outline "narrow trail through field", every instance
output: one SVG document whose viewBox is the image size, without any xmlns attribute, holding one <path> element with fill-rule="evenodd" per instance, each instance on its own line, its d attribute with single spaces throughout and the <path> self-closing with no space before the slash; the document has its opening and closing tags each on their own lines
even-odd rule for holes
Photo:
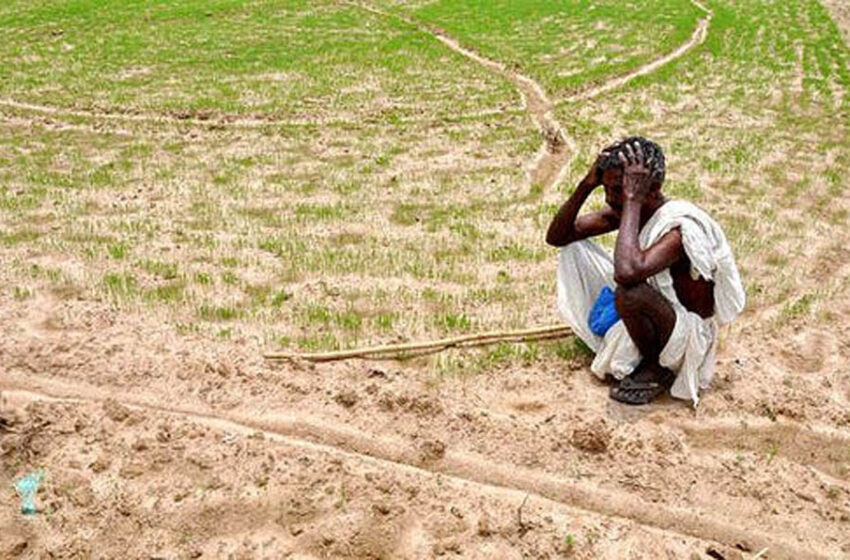
<svg viewBox="0 0 850 560">
<path fill-rule="evenodd" d="M 433 32 L 434 37 L 452 50 L 461 54 L 478 63 L 503 73 L 514 83 L 522 95 L 526 108 L 531 114 L 544 140 L 542 145 L 530 169 L 529 174 L 532 184 L 538 184 L 548 189 L 558 182 L 560 174 L 576 150 L 573 140 L 567 137 L 552 112 L 554 106 L 539 83 L 524 75 L 507 69 L 503 64 L 485 58 L 461 46 L 456 40 L 438 32 Z"/>
<path fill-rule="evenodd" d="M 82 109 L 73 109 L 23 102 L 8 98 L 0 98 L 0 107 L 40 114 L 46 118 L 65 119 L 93 119 L 103 121 L 176 126 L 180 125 L 210 128 L 237 128 L 252 129 L 274 127 L 354 125 L 370 122 L 369 119 L 341 118 L 330 119 L 325 121 L 314 118 L 288 119 L 242 117 L 231 114 L 211 114 L 207 116 L 176 115 L 166 113 L 144 112 L 123 112 L 119 110 L 107 110 L 103 111 Z M 459 116 L 462 118 L 484 118 L 518 112 L 518 109 L 507 108 L 470 112 Z M 396 122 L 400 124 L 412 124 L 430 122 L 434 117 L 425 117 L 407 118 L 401 117 Z M 72 123 L 63 123 L 63 127 L 68 128 L 76 126 Z"/>
<path fill-rule="evenodd" d="M 529 169 L 529 178 L 532 184 L 539 185 L 546 191 L 561 181 L 571 159 L 577 151 L 575 140 L 569 137 L 554 116 L 552 110 L 556 106 L 539 83 L 532 78 L 507 68 L 504 63 L 487 58 L 478 53 L 460 45 L 458 40 L 447 35 L 443 31 L 426 26 L 415 20 L 399 14 L 387 12 L 367 4 L 344 0 L 345 4 L 355 6 L 380 16 L 398 19 L 430 35 L 453 51 L 462 55 L 478 64 L 502 74 L 514 84 L 521 94 L 525 108 L 530 112 L 543 138 L 543 143 Z M 640 76 L 647 75 L 685 54 L 697 45 L 705 41 L 713 12 L 696 0 L 690 0 L 692 4 L 704 12 L 706 16 L 700 19 L 689 40 L 671 52 L 640 67 L 628 74 L 610 79 L 596 87 L 558 102 L 558 104 L 590 99 L 620 87 Z"/>
<path fill-rule="evenodd" d="M 251 128 L 281 125 L 292 125 L 315 124 L 314 122 L 295 120 L 260 119 L 239 117 L 211 118 L 203 118 L 188 116 L 184 117 L 165 114 L 143 113 L 73 109 L 23 102 L 8 98 L 0 98 L 0 106 L 39 113 L 55 117 L 76 118 L 86 119 L 91 118 L 111 121 L 134 122 L 157 124 L 187 124 L 209 126 L 231 126 Z"/>
<path fill-rule="evenodd" d="M 458 41 L 439 30 L 432 29 L 413 19 L 394 13 L 387 12 L 370 5 L 357 2 L 343 2 L 380 16 L 397 19 L 404 22 L 433 37 L 454 52 L 462 55 L 480 65 L 504 75 L 516 86 L 523 100 L 523 105 L 531 114 L 537 127 L 545 140 L 529 170 L 529 177 L 532 183 L 542 185 L 545 190 L 558 182 L 560 172 L 565 168 L 571 154 L 576 152 L 573 141 L 567 138 L 560 124 L 555 118 L 552 112 L 554 105 L 540 84 L 532 78 L 509 69 L 502 63 L 485 57 L 460 45 Z"/>
<path fill-rule="evenodd" d="M 648 75 L 674 60 L 681 57 L 697 45 L 705 41 L 713 14 L 711 10 L 695 0 L 690 2 L 706 13 L 705 17 L 700 19 L 689 40 L 668 54 L 645 65 L 627 74 L 608 81 L 599 86 L 566 98 L 563 103 L 573 102 L 590 99 L 612 90 L 619 88 L 638 77 Z"/>
<path fill-rule="evenodd" d="M 819 559 L 825 556 L 803 548 L 791 541 L 734 523 L 720 520 L 715 512 L 705 512 L 649 502 L 626 492 L 613 491 L 578 481 L 570 481 L 522 467 L 495 463 L 475 454 L 445 450 L 443 454 L 434 454 L 400 440 L 364 433 L 352 428 L 301 415 L 251 414 L 235 412 L 224 413 L 185 406 L 162 407 L 157 396 L 138 393 L 128 394 L 89 385 L 84 386 L 52 380 L 42 380 L 30 375 L 9 374 L 0 388 L 7 397 L 22 402 L 41 400 L 101 403 L 114 400 L 128 407 L 159 414 L 178 415 L 202 425 L 238 433 L 260 432 L 270 439 L 288 445 L 375 462 L 385 468 L 412 471 L 427 475 L 439 474 L 460 482 L 473 484 L 485 493 L 505 490 L 524 493 L 586 511 L 629 520 L 664 531 L 691 536 L 732 546 L 743 541 L 760 548 L 768 547 L 772 558 Z"/>
</svg>

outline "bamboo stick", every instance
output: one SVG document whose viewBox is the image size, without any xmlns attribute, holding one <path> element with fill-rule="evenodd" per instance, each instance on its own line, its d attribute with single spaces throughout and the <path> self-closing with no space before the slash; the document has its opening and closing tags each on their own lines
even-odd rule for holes
<svg viewBox="0 0 850 560">
<path fill-rule="evenodd" d="M 429 341 L 396 344 L 354 349 L 317 353 L 264 353 L 264 358 L 271 360 L 286 360 L 299 359 L 316 362 L 323 362 L 357 358 L 366 358 L 372 356 L 380 356 L 387 358 L 386 354 L 397 354 L 436 351 L 454 347 L 468 347 L 492 344 L 500 342 L 519 342 L 550 339 L 566 337 L 571 334 L 571 328 L 561 325 L 557 325 L 512 331 L 496 331 Z"/>
</svg>

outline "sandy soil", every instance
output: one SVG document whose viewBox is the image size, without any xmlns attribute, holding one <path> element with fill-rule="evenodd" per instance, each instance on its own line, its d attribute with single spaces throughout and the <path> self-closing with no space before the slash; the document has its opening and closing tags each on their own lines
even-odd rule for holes
<svg viewBox="0 0 850 560">
<path fill-rule="evenodd" d="M 250 340 L 223 343 L 181 336 L 152 319 L 128 315 L 87 302 L 59 302 L 44 297 L 33 304 L 2 300 L 3 414 L 11 423 L 0 438 L 2 493 L 0 552 L 4 557 L 57 557 L 420 558 L 439 556 L 531 558 L 711 558 L 709 550 L 731 559 L 769 547 L 769 558 L 837 558 L 850 553 L 850 412 L 832 402 L 835 390 L 849 392 L 845 376 L 832 385 L 850 356 L 850 321 L 838 333 L 800 332 L 781 353 L 777 342 L 757 348 L 745 331 L 722 354 L 716 386 L 707 394 L 698 412 L 670 399 L 641 410 L 618 406 L 579 362 L 570 371 L 543 368 L 496 371 L 472 379 L 448 381 L 435 390 L 426 388 L 419 370 L 394 363 L 357 362 L 325 365 L 261 363 L 259 344 Z M 12 480 L 36 465 L 48 474 L 36 501 L 42 513 L 29 519 L 18 514 Z M 771 386 L 773 368 L 821 380 L 810 390 Z"/>
<path fill-rule="evenodd" d="M 262 362 L 262 345 L 254 339 L 216 341 L 179 333 L 156 317 L 118 310 L 96 302 L 60 300 L 41 295 L 26 302 L 0 296 L 0 418 L 0 557 L 20 558 L 671 558 L 833 558 L 850 557 L 850 357 L 850 299 L 843 296 L 831 304 L 837 319 L 827 331 L 809 323 L 792 323 L 778 330 L 768 329 L 763 313 L 748 314 L 729 338 L 720 356 L 715 383 L 697 410 L 668 399 L 638 410 L 613 403 L 583 363 L 493 371 L 471 378 L 451 378 L 434 388 L 418 368 L 394 362 L 355 362 L 321 365 Z M 37 466 L 48 474 L 36 499 L 39 515 L 21 516 L 12 481 Z M 850 273 L 850 255 L 842 253 L 833 258 L 835 278 Z M 545 96 L 534 102 L 526 91 L 526 103 L 542 124 L 546 111 Z"/>
</svg>

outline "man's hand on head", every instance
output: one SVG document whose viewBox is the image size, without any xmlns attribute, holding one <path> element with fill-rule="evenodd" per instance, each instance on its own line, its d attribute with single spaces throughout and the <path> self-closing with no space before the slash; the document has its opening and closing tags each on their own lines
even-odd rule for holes
<svg viewBox="0 0 850 560">
<path fill-rule="evenodd" d="M 601 185 L 602 185 L 602 177 L 601 162 L 610 155 L 606 152 L 601 152 L 595 159 L 593 164 L 581 183 L 586 188 L 593 189 Z"/>
<path fill-rule="evenodd" d="M 649 165 L 652 161 L 646 159 L 639 143 L 635 141 L 633 145 L 626 145 L 624 150 L 620 152 L 619 158 L 623 165 L 623 194 L 624 198 L 643 202 L 649 194 L 652 184 L 652 177 Z"/>
<path fill-rule="evenodd" d="M 601 163 L 611 155 L 603 151 L 595 160 L 590 170 L 571 195 L 562 205 L 550 224 L 546 236 L 546 242 L 552 246 L 561 247 L 573 242 L 604 234 L 617 229 L 619 222 L 611 207 L 579 216 L 580 210 L 594 189 L 602 184 Z"/>
</svg>

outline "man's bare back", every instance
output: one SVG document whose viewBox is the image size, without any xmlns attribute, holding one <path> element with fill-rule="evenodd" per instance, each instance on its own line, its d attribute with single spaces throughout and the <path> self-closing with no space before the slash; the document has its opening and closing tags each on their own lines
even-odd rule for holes
<svg viewBox="0 0 850 560">
<path fill-rule="evenodd" d="M 700 277 L 693 279 L 691 275 L 691 263 L 687 256 L 670 266 L 670 272 L 677 297 L 684 307 L 690 311 L 699 315 L 704 318 L 708 318 L 714 315 L 715 304 L 714 299 L 714 282 Z"/>
</svg>

